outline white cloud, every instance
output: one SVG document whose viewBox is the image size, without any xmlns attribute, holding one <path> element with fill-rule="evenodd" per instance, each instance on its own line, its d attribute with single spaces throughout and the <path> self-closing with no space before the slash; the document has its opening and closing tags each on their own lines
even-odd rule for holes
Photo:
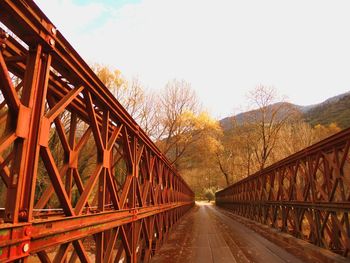
<svg viewBox="0 0 350 263">
<path fill-rule="evenodd" d="M 106 13 L 106 7 L 101 3 L 92 3 L 85 5 L 80 5 L 76 4 L 71 0 L 52 0 L 48 1 L 42 0 L 35 0 L 35 1 L 48 17 L 69 41 L 74 45 L 74 41 L 76 43 L 80 36 L 85 34 L 91 32 L 90 27 L 94 27 L 94 22 L 102 16 L 105 11 Z"/>
<path fill-rule="evenodd" d="M 101 3 L 95 4 L 77 5 L 68 0 L 42 1 L 38 5 L 44 6 L 49 17 L 62 28 L 68 39 L 88 61 L 98 61 L 118 67 L 128 76 L 136 75 L 151 88 L 161 88 L 170 78 L 183 78 L 190 82 L 202 99 L 215 115 L 227 115 L 240 105 L 245 105 L 245 93 L 259 84 L 272 85 L 296 103 L 305 104 L 315 103 L 349 89 L 350 77 L 348 70 L 350 62 L 350 40 L 347 35 L 350 19 L 348 12 L 350 5 L 349 1 L 296 0 L 292 1 L 270 0 L 144 0 L 137 4 L 129 4 L 116 10 Z M 101 16 L 108 16 L 104 23 L 97 24 Z"/>
</svg>

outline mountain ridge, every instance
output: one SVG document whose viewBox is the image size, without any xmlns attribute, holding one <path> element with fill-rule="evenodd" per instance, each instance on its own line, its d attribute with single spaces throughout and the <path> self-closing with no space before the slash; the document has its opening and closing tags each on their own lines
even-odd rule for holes
<svg viewBox="0 0 350 263">
<path fill-rule="evenodd" d="M 285 103 L 289 105 L 297 108 L 301 113 L 304 120 L 311 125 L 314 126 L 318 124 L 324 125 L 328 125 L 332 123 L 336 123 L 342 129 L 350 127 L 350 91 L 343 93 L 329 98 L 320 103 L 309 105 L 299 105 L 287 102 L 278 102 L 270 105 L 267 107 L 272 107 L 277 105 L 281 103 Z M 244 118 L 248 116 L 248 114 L 256 110 L 255 109 L 248 111 L 239 113 L 235 115 L 226 117 L 219 120 L 220 125 L 226 130 L 232 128 L 232 123 L 233 117 L 239 124 L 243 122 Z"/>
</svg>

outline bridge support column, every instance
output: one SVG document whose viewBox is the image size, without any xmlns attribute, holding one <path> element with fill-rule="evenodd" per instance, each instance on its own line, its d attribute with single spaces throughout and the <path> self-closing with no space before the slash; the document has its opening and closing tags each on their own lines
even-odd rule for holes
<svg viewBox="0 0 350 263">
<path fill-rule="evenodd" d="M 51 63 L 51 56 L 43 52 L 41 44 L 32 49 L 31 47 L 27 60 L 27 65 L 23 83 L 23 88 L 21 100 L 17 99 L 19 108 L 18 107 L 16 133 L 18 136 L 14 144 L 14 149 L 15 165 L 12 169 L 10 179 L 11 184 L 7 194 L 7 200 L 5 210 L 5 221 L 13 223 L 30 221 L 32 217 L 32 210 L 35 184 L 37 172 L 37 163 L 39 151 L 39 147 L 38 142 L 40 134 L 40 126 L 43 113 L 47 90 L 48 79 Z"/>
</svg>

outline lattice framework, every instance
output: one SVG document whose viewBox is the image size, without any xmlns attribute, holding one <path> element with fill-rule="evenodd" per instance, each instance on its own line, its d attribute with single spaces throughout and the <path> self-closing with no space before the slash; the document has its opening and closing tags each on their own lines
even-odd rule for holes
<svg viewBox="0 0 350 263">
<path fill-rule="evenodd" d="M 299 152 L 216 193 L 216 201 L 218 205 L 231 209 L 234 213 L 273 227 L 314 244 L 328 249 L 345 256 L 349 256 L 350 242 L 349 213 L 350 209 L 350 129 L 347 129 Z"/>
<path fill-rule="evenodd" d="M 27 261 L 36 258 L 43 262 L 73 262 L 77 260 L 84 262 L 118 262 L 122 260 L 129 262 L 147 262 L 166 238 L 170 228 L 193 204 L 194 194 L 185 182 L 172 167 L 164 156 L 141 129 L 49 20 L 32 1 L 5 1 L 0 2 L 0 84 L 0 191 L 3 195 L 0 199 L 0 246 L 0 263 L 20 259 Z"/>
</svg>

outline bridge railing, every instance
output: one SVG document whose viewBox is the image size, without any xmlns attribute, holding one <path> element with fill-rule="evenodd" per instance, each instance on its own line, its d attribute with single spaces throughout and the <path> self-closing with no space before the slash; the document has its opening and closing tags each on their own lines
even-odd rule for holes
<svg viewBox="0 0 350 263">
<path fill-rule="evenodd" d="M 350 129 L 347 129 L 272 165 L 216 193 L 216 204 L 227 208 L 239 215 L 272 227 L 307 241 L 318 246 L 326 248 L 344 256 L 348 256 L 350 247 L 350 230 L 349 223 L 350 201 L 350 157 L 349 153 L 350 139 Z"/>
<path fill-rule="evenodd" d="M 0 263 L 23 258 L 51 262 L 79 261 L 113 262 L 147 262 L 166 237 L 170 227 L 194 203 L 194 193 L 155 145 L 119 103 L 51 22 L 31 0 L 16 1 L 6 0 L 0 2 L 0 195 Z"/>
</svg>

